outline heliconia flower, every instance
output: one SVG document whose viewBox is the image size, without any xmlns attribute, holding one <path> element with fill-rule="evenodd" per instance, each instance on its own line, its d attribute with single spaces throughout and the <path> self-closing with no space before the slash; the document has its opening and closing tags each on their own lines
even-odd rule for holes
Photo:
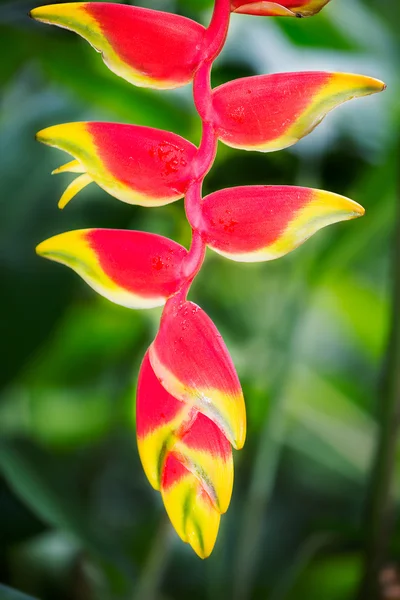
<svg viewBox="0 0 400 600">
<path fill-rule="evenodd" d="M 328 112 L 342 103 L 353 98 L 371 94 L 384 90 L 385 86 L 381 81 L 367 76 L 341 73 L 311 72 L 298 72 L 256 76 L 238 79 L 219 86 L 213 90 L 214 125 L 221 140 L 230 147 L 266 152 L 278 150 L 291 146 L 314 129 L 322 120 Z"/>
<path fill-rule="evenodd" d="M 187 254 L 187 250 L 172 240 L 158 235 L 139 231 L 104 229 L 83 229 L 63 233 L 50 238 L 38 245 L 36 251 L 40 255 L 70 267 L 75 271 L 97 292 L 113 302 L 129 308 L 150 308 L 161 305 L 183 285 L 185 278 L 182 273 L 182 264 Z"/>
<path fill-rule="evenodd" d="M 232 12 L 258 16 L 279 16 L 302 17 L 312 16 L 320 11 L 330 0 L 278 0 L 278 2 L 261 0 L 231 0 L 231 8 Z"/>
<path fill-rule="evenodd" d="M 156 489 L 160 489 L 163 466 L 167 454 L 173 449 L 183 463 L 201 479 L 206 490 L 219 512 L 225 513 L 230 501 L 233 482 L 233 467 L 231 447 L 227 439 L 214 423 L 191 405 L 181 401 L 169 394 L 159 381 L 152 368 L 147 351 L 140 370 L 137 393 L 136 420 L 139 452 L 145 472 L 152 486 Z"/>
<path fill-rule="evenodd" d="M 71 172 L 82 173 L 67 189 L 60 200 L 59 205 L 62 209 L 78 191 L 93 181 L 106 191 L 123 202 L 149 207 L 161 206 L 170 203 L 183 197 L 191 180 L 191 164 L 197 151 L 196 146 L 180 136 L 170 132 L 143 126 L 101 122 L 76 122 L 49 127 L 38 132 L 37 137 L 38 141 L 65 151 L 77 159 L 57 169 L 53 173 Z"/>
<path fill-rule="evenodd" d="M 245 440 L 246 430 L 246 419 L 244 399 L 236 371 L 227 349 L 215 325 L 202 309 L 192 302 L 181 301 L 176 297 L 170 299 L 164 310 L 159 331 L 149 350 L 149 356 L 152 368 L 164 388 L 177 399 L 184 402 L 212 420 L 236 449 L 242 448 Z"/>
<path fill-rule="evenodd" d="M 362 216 L 365 212 L 362 206 L 347 198 L 333 193 L 314 189 L 290 186 L 246 186 L 225 189 L 214 193 L 206 197 L 202 205 L 202 218 L 200 230 L 208 246 L 223 256 L 239 262 L 256 262 L 276 259 L 292 251 L 320 229 L 336 222 L 353 219 Z"/>
<path fill-rule="evenodd" d="M 105 2 L 73 2 L 44 6 L 33 9 L 30 14 L 32 18 L 76 32 L 85 39 L 101 54 L 104 61 L 111 71 L 138 86 L 163 89 L 174 88 L 187 84 L 191 81 L 202 57 L 202 49 L 205 27 L 187 18 L 169 13 L 137 7 Z"/>
<path fill-rule="evenodd" d="M 231 447 L 227 439 L 213 422 L 190 405 L 176 399 L 165 390 L 154 373 L 146 352 L 140 371 L 137 392 L 136 421 L 139 452 L 143 467 L 150 482 L 155 489 L 160 490 L 168 513 L 175 528 L 182 539 L 191 544 L 198 555 L 204 558 L 212 552 L 219 526 L 219 515 L 226 512 L 230 501 L 233 483 L 233 464 Z"/>
</svg>

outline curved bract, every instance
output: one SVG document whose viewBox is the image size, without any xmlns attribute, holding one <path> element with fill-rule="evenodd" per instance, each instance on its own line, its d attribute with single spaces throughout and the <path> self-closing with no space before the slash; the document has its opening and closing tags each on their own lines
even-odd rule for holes
<svg viewBox="0 0 400 600">
<path fill-rule="evenodd" d="M 52 172 L 57 173 L 70 171 L 84 173 L 67 190 L 60 200 L 59 207 L 63 208 L 80 189 L 93 181 L 110 194 L 123 202 L 149 207 L 161 206 L 175 201 L 183 197 L 191 181 L 191 165 L 197 150 L 195 146 L 180 136 L 167 131 L 141 126 L 102 122 L 76 122 L 49 127 L 37 133 L 38 141 L 65 151 L 77 159 Z"/>
<path fill-rule="evenodd" d="M 190 83 L 201 60 L 201 51 L 205 28 L 192 20 L 177 15 L 144 8 L 105 2 L 73 2 L 44 6 L 33 9 L 30 14 L 36 20 L 55 25 L 76 32 L 88 41 L 101 55 L 108 68 L 134 85 L 162 89 L 175 88 Z"/>
<path fill-rule="evenodd" d="M 385 86 L 381 81 L 367 76 L 342 73 L 312 72 L 297 72 L 255 76 L 238 79 L 222 85 L 213 90 L 212 95 L 215 127 L 219 139 L 229 146 L 236 148 L 266 152 L 275 151 L 291 146 L 314 129 L 332 109 L 347 101 L 357 97 L 366 96 L 383 90 Z"/>
<path fill-rule="evenodd" d="M 239 450 L 244 444 L 246 431 L 246 421 L 244 400 L 239 380 L 234 366 L 224 342 L 215 325 L 203 310 L 194 303 L 173 298 L 167 305 L 162 317 L 158 334 L 150 348 L 149 355 L 152 368 L 165 389 L 176 398 L 188 404 L 215 422 L 234 447 Z"/>
<path fill-rule="evenodd" d="M 185 280 L 182 271 L 182 264 L 187 254 L 186 249 L 173 241 L 158 235 L 145 232 L 107 229 L 85 229 L 67 232 L 52 237 L 38 245 L 36 250 L 39 255 L 70 267 L 75 271 L 97 292 L 113 302 L 129 308 L 150 308 L 163 305 L 168 297 L 174 294 L 181 287 Z"/>
<path fill-rule="evenodd" d="M 278 0 L 278 2 L 268 1 L 262 0 L 258 1 L 254 0 L 231 0 L 231 8 L 233 12 L 250 15 L 259 16 L 278 16 L 301 17 L 306 17 L 311 16 L 319 12 L 331 0 Z"/>
<path fill-rule="evenodd" d="M 203 558 L 209 555 L 214 545 L 219 524 L 219 515 L 226 512 L 230 501 L 233 483 L 233 464 L 231 446 L 219 428 L 208 418 L 189 405 L 171 396 L 160 383 L 155 375 L 146 352 L 140 371 L 137 391 L 136 420 L 139 453 L 144 470 L 151 484 L 155 489 L 160 490 L 168 512 L 179 534 L 184 541 L 189 542 L 197 553 Z M 200 518 L 203 511 L 212 516 L 212 527 L 209 520 Z M 196 523 L 195 527 L 189 525 L 190 520 Z"/>
<path fill-rule="evenodd" d="M 325 191 L 291 186 L 246 186 L 225 189 L 214 193 L 205 198 L 202 207 L 202 221 L 201 228 L 204 239 L 209 247 L 228 258 L 241 262 L 256 262 L 272 260 L 280 257 L 295 249 L 321 228 L 337 222 L 356 218 L 364 214 L 364 210 L 359 204 L 345 197 Z"/>
</svg>

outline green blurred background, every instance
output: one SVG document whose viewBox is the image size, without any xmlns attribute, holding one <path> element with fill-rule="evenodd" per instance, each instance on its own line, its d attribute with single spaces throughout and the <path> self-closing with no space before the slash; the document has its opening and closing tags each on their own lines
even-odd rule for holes
<svg viewBox="0 0 400 600">
<path fill-rule="evenodd" d="M 2 357 L 0 371 L 0 581 L 5 586 L 23 591 L 27 596 L 0 587 L 0 600 L 212 600 L 343 600 L 354 598 L 361 571 L 361 554 L 365 537 L 363 515 L 370 467 L 379 430 L 379 411 L 383 401 L 380 384 L 391 323 L 393 276 L 392 265 L 400 122 L 399 95 L 400 8 L 398 0 L 334 0 L 314 19 L 269 19 L 233 16 L 227 45 L 214 67 L 213 84 L 256 73 L 313 69 L 361 72 L 387 81 L 386 93 L 352 102 L 332 113 L 317 130 L 291 150 L 269 154 L 246 153 L 220 146 L 215 166 L 205 181 L 205 192 L 240 184 L 293 184 L 324 188 L 350 197 L 367 207 L 365 218 L 325 229 L 292 254 L 275 262 L 253 265 L 234 264 L 210 252 L 190 295 L 216 322 L 234 358 L 247 400 L 249 427 L 246 449 L 235 455 L 236 479 L 231 509 L 223 519 L 215 551 L 209 560 L 201 562 L 170 528 L 159 495 L 150 488 L 140 466 L 135 439 L 134 402 L 137 373 L 143 354 L 156 333 L 160 311 L 129 311 L 98 297 L 72 272 L 35 256 L 34 245 L 53 234 L 80 227 L 123 227 L 158 232 L 188 246 L 191 237 L 181 202 L 150 210 L 121 204 L 93 185 L 79 195 L 62 213 L 56 204 L 69 179 L 68 175 L 49 176 L 66 156 L 35 143 L 34 132 L 49 125 L 76 120 L 107 120 L 129 122 L 170 129 L 198 143 L 201 129 L 188 88 L 174 92 L 155 92 L 137 89 L 110 73 L 87 43 L 72 33 L 35 23 L 25 15 L 41 2 L 11 0 L 0 3 L 1 152 L 0 293 Z M 135 4 L 175 11 L 207 24 L 211 7 L 209 0 L 149 0 Z M 400 528 L 393 522 L 390 557 L 400 560 Z"/>
</svg>

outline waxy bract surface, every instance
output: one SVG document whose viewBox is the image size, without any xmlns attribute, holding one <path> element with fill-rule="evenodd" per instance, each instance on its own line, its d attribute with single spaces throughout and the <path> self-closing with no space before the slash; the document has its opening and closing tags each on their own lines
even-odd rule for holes
<svg viewBox="0 0 400 600">
<path fill-rule="evenodd" d="M 226 189 L 213 193 L 205 198 L 202 207 L 202 218 L 201 231 L 208 246 L 217 252 L 231 259 L 242 262 L 256 262 L 276 259 L 295 249 L 317 231 L 326 226 L 340 221 L 352 219 L 364 215 L 364 210 L 359 204 L 342 196 L 325 191 L 289 186 L 247 186 Z"/>
<path fill-rule="evenodd" d="M 83 187 L 93 181 L 116 198 L 127 203 L 150 207 L 165 205 L 183 197 L 191 181 L 191 164 L 197 151 L 196 146 L 176 134 L 153 128 L 141 126 L 102 122 L 77 122 L 53 126 L 40 131 L 36 136 L 38 141 L 70 153 L 76 160 L 53 172 L 58 173 L 70 171 L 86 173 L 83 184 L 62 197 L 59 204 L 61 208 Z"/>
<path fill-rule="evenodd" d="M 87 229 L 67 232 L 53 237 L 39 244 L 36 249 L 38 254 L 71 267 L 96 291 L 115 303 L 131 308 L 150 308 L 163 305 L 166 299 L 180 289 L 185 280 L 182 271 L 182 263 L 188 251 L 175 242 L 159 235 L 137 231 L 102 229 Z"/>
<path fill-rule="evenodd" d="M 231 497 L 233 482 L 233 464 L 231 446 L 221 431 L 213 422 L 190 405 L 180 401 L 170 395 L 160 383 L 155 375 L 146 352 L 140 371 L 138 384 L 136 414 L 138 446 L 143 467 L 150 482 L 156 490 L 160 490 L 167 510 L 180 536 L 191 544 L 197 553 L 203 558 L 209 554 L 214 544 L 219 524 L 219 515 L 227 510 Z M 209 515 L 213 515 L 212 526 L 208 521 L 201 523 L 203 511 Z M 201 522 L 194 528 L 188 525 L 188 520 L 196 522 L 198 518 Z"/>
<path fill-rule="evenodd" d="M 201 479 L 203 485 L 218 511 L 222 513 L 227 510 L 231 497 L 233 481 L 233 465 L 231 447 L 227 439 L 213 422 L 190 405 L 177 399 L 166 391 L 157 378 L 151 366 L 147 351 L 140 370 L 138 383 L 136 413 L 136 420 L 139 452 L 145 472 L 154 489 L 160 490 L 165 455 L 173 449 L 185 466 Z"/>
<path fill-rule="evenodd" d="M 246 421 L 244 400 L 239 380 L 235 368 L 221 336 L 212 321 L 200 307 L 191 302 L 175 299 L 168 304 L 164 311 L 157 336 L 150 348 L 150 361 L 155 372 L 164 387 L 177 398 L 191 405 L 216 423 L 235 448 L 239 449 L 244 445 L 246 430 Z"/>
<path fill-rule="evenodd" d="M 236 148 L 266 152 L 279 150 L 292 145 L 309 133 L 318 125 L 329 111 L 346 101 L 353 98 L 372 94 L 384 90 L 384 84 L 380 81 L 366 76 L 340 73 L 305 72 L 301 73 L 282 73 L 242 78 L 224 84 L 213 90 L 212 97 L 215 127 L 219 138 L 227 145 Z"/>
<path fill-rule="evenodd" d="M 114 3 L 82 2 L 49 5 L 34 9 L 30 13 L 34 19 L 59 26 L 75 32 L 82 36 L 101 54 L 106 65 L 115 73 L 137 86 L 165 89 L 178 87 L 190 83 L 201 60 L 201 50 L 205 28 L 192 20 L 177 15 L 139 7 L 129 6 Z"/>
</svg>

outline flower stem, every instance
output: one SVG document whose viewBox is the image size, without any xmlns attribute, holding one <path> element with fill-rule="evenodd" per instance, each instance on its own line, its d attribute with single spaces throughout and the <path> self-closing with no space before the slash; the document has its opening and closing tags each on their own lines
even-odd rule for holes
<svg viewBox="0 0 400 600">
<path fill-rule="evenodd" d="M 195 105 L 202 121 L 202 138 L 193 165 L 193 179 L 187 191 L 185 198 L 185 209 L 187 218 L 192 228 L 192 241 L 190 249 L 183 266 L 183 273 L 186 280 L 178 294 L 180 298 L 186 298 L 192 282 L 204 262 L 206 246 L 200 231 L 201 225 L 202 184 L 205 177 L 213 165 L 217 149 L 217 136 L 211 121 L 212 105 L 211 72 L 213 61 L 222 49 L 228 32 L 230 15 L 230 0 L 215 0 L 214 10 L 212 18 L 204 39 L 205 49 L 203 55 L 203 60 L 196 73 L 193 85 L 193 93 Z"/>
<path fill-rule="evenodd" d="M 193 229 L 191 246 L 189 252 L 183 265 L 183 272 L 186 279 L 186 283 L 183 287 L 187 292 L 193 280 L 199 271 L 204 261 L 206 247 L 200 233 L 195 229 Z"/>
<path fill-rule="evenodd" d="M 211 21 L 206 33 L 204 40 L 204 59 L 211 62 L 214 61 L 223 48 L 227 35 L 229 27 L 231 8 L 230 0 L 215 0 L 214 9 Z"/>
</svg>

